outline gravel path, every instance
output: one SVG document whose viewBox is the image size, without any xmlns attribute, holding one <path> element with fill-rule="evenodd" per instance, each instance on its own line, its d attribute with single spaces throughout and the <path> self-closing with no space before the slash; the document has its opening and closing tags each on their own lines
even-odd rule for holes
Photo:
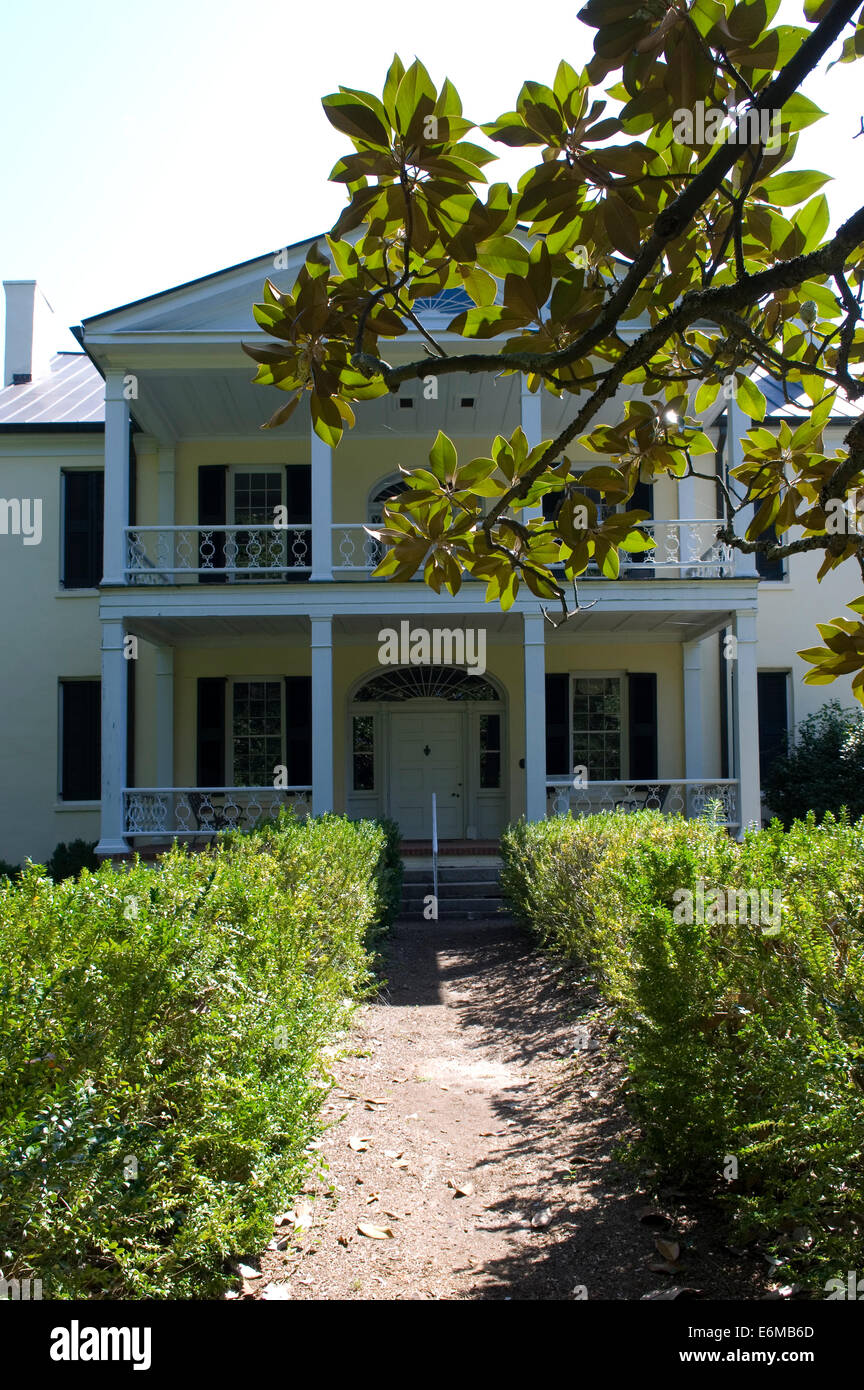
<svg viewBox="0 0 864 1390">
<path fill-rule="evenodd" d="M 320 1148 L 327 1166 L 276 1228 L 271 1248 L 257 1262 L 263 1276 L 243 1286 L 245 1297 L 309 1299 L 636 1299 L 675 1287 L 695 1288 L 706 1298 L 759 1298 L 764 1292 L 764 1264 L 726 1249 L 717 1215 L 709 1208 L 694 1209 L 682 1193 L 652 1193 L 612 1157 L 613 1149 L 628 1137 L 630 1125 L 621 1097 L 621 1074 L 607 1024 L 590 991 L 568 968 L 539 954 L 520 930 L 496 923 L 400 923 L 385 950 L 381 998 L 362 1010 L 334 1068 L 338 1083 L 324 1112 L 329 1127 Z M 669 1246 L 658 1252 L 657 1240 L 678 1243 L 681 1254 L 668 1268 Z"/>
</svg>

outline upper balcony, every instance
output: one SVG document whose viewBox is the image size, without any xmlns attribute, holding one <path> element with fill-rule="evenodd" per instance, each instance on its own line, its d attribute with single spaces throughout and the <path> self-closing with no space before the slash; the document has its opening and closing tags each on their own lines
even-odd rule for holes
<svg viewBox="0 0 864 1390">
<path fill-rule="evenodd" d="M 151 525 L 126 528 L 125 582 L 131 585 L 232 584 L 305 581 L 313 576 L 313 553 L 318 547 L 312 524 L 279 525 L 220 524 L 218 528 L 212 525 Z M 636 555 L 620 550 L 621 576 L 630 579 L 721 579 L 735 576 L 735 552 L 717 538 L 719 522 L 713 518 L 647 521 L 642 528 L 652 541 L 652 548 Z M 367 523 L 329 523 L 329 565 L 326 558 L 327 535 L 324 531 L 325 564 L 314 567 L 315 577 L 345 580 L 370 580 L 383 554 L 382 547 L 369 532 Z M 601 579 L 600 571 L 592 565 L 584 576 L 589 579 Z"/>
</svg>

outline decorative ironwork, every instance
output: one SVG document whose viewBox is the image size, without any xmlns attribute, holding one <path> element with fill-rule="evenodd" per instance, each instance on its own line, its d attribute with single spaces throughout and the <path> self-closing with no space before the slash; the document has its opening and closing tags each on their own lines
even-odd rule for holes
<svg viewBox="0 0 864 1390">
<path fill-rule="evenodd" d="M 500 695 L 491 683 L 458 667 L 418 666 L 394 668 L 374 677 L 363 686 L 354 697 L 356 702 L 405 701 L 416 698 L 442 698 L 449 701 L 487 701 L 500 702 Z"/>
<path fill-rule="evenodd" d="M 551 779 L 547 784 L 547 815 L 572 815 L 584 816 L 607 812 L 652 809 L 671 815 L 682 815 L 689 819 L 701 818 L 711 802 L 719 802 L 722 810 L 720 823 L 733 828 L 740 824 L 737 781 L 729 779 L 707 780 L 677 779 L 656 779 L 649 781 L 587 781 L 584 786 L 574 787 L 572 783 Z"/>
<path fill-rule="evenodd" d="M 311 787 L 280 788 L 254 787 L 188 788 L 135 788 L 124 791 L 124 834 L 145 838 L 182 838 L 212 835 L 235 829 L 248 829 L 276 817 L 282 809 L 293 807 L 300 816 L 311 814 Z"/>
</svg>

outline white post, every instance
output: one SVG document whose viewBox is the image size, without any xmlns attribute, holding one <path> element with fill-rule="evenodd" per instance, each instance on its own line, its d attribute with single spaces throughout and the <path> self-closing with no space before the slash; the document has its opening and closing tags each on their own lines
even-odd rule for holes
<svg viewBox="0 0 864 1390">
<path fill-rule="evenodd" d="M 742 832 L 750 823 L 760 826 L 762 820 L 759 757 L 757 669 L 757 622 L 755 610 L 740 610 L 735 613 L 734 634 L 736 641 L 733 673 L 734 689 L 735 767 L 739 785 L 740 818 Z"/>
<path fill-rule="evenodd" d="M 530 451 L 541 443 L 543 438 L 542 425 L 542 388 L 533 394 L 528 390 L 524 374 L 521 379 L 521 426 L 526 436 Z M 542 505 L 528 508 L 522 508 L 521 519 L 526 525 L 530 520 L 542 518 Z"/>
<path fill-rule="evenodd" d="M 102 857 L 128 853 L 128 846 L 123 837 L 123 790 L 125 783 L 127 740 L 127 663 L 124 652 L 124 621 L 111 619 L 102 622 L 101 697 L 101 807 L 100 840 L 95 851 Z"/>
<path fill-rule="evenodd" d="M 726 450 L 727 470 L 726 485 L 734 501 L 741 501 L 746 493 L 742 483 L 731 476 L 731 471 L 743 462 L 743 449 L 742 438 L 748 426 L 748 422 L 734 397 L 728 402 Z M 758 578 L 755 554 L 735 551 L 735 578 Z M 749 504 L 736 513 L 733 523 L 734 534 L 743 539 L 754 514 L 754 504 Z"/>
<path fill-rule="evenodd" d="M 540 614 L 526 613 L 523 617 L 525 724 L 525 813 L 527 821 L 538 821 L 546 818 L 546 778 L 545 653 L 544 617 Z"/>
<path fill-rule="evenodd" d="M 158 525 L 167 527 L 175 524 L 175 451 L 173 447 L 159 445 L 158 453 Z"/>
<path fill-rule="evenodd" d="M 172 787 L 174 783 L 174 647 L 161 645 L 156 648 L 156 718 L 157 752 L 156 782 L 159 787 Z"/>
<path fill-rule="evenodd" d="M 129 472 L 130 416 L 127 392 L 127 374 L 120 368 L 106 371 L 105 391 L 103 585 L 119 585 L 124 583 L 127 551 L 125 528 L 129 525 Z"/>
<path fill-rule="evenodd" d="M 682 568 L 679 572 L 680 577 L 684 576 L 684 566 L 698 562 L 700 547 L 697 528 L 680 524 L 679 529 L 679 558 Z M 678 480 L 678 518 L 681 523 L 696 519 L 696 478 L 686 477 Z"/>
<path fill-rule="evenodd" d="M 690 779 L 703 778 L 702 711 L 702 642 L 682 643 L 683 671 L 683 693 L 685 748 L 685 778 Z"/>
<path fill-rule="evenodd" d="M 312 811 L 316 816 L 334 809 L 333 713 L 333 676 L 332 617 L 311 616 L 310 620 L 311 628 L 312 724 Z"/>
<path fill-rule="evenodd" d="M 311 580 L 332 581 L 332 449 L 321 440 L 310 424 L 311 494 L 312 560 Z"/>
</svg>

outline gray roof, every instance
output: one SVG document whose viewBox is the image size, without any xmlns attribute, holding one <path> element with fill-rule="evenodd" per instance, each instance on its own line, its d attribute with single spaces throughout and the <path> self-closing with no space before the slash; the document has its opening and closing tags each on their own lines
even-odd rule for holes
<svg viewBox="0 0 864 1390">
<path fill-rule="evenodd" d="M 8 430 L 17 427 L 104 424 L 104 380 L 85 353 L 62 352 L 52 356 L 48 374 L 33 381 L 0 389 L 0 426 Z"/>
</svg>

